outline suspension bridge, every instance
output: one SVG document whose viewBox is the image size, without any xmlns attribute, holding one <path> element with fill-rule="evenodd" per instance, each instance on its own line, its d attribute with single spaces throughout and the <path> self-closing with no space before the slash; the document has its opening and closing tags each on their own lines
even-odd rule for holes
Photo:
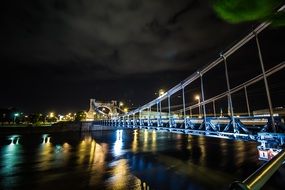
<svg viewBox="0 0 285 190">
<path fill-rule="evenodd" d="M 267 138 L 270 145 L 273 139 L 275 146 L 269 148 L 279 148 L 283 145 L 284 137 L 283 133 L 285 130 L 284 121 L 278 114 L 274 114 L 268 78 L 282 72 L 285 67 L 285 60 L 267 69 L 264 65 L 263 53 L 261 48 L 259 36 L 271 23 L 262 23 L 232 47 L 223 53 L 215 60 L 202 68 L 166 92 L 160 93 L 159 97 L 136 109 L 125 113 L 118 114 L 116 112 L 108 119 L 96 121 L 95 124 L 120 127 L 143 128 L 179 132 L 187 134 L 213 136 L 213 137 L 226 138 L 249 140 L 259 140 L 263 142 L 263 146 L 266 146 L 263 140 Z M 228 70 L 228 65 L 231 64 L 228 60 L 242 48 L 250 43 L 255 43 L 255 51 L 259 61 L 259 68 L 254 68 L 261 71 L 257 75 L 232 87 Z M 263 82 L 265 90 L 269 113 L 258 116 L 251 115 L 250 104 L 247 89 L 261 81 Z M 226 87 L 223 92 L 206 99 L 205 92 L 205 87 L 204 76 L 222 64 L 224 68 L 224 72 L 218 75 L 224 75 Z M 195 82 L 201 83 L 199 87 L 201 96 L 197 97 L 198 103 L 191 105 L 186 105 L 185 93 L 185 89 Z M 234 112 L 234 110 L 232 98 L 233 94 L 243 92 L 247 110 L 242 116 Z M 226 99 L 228 107 L 228 115 L 223 117 L 216 115 L 216 102 L 223 100 Z M 172 104 L 172 100 L 178 93 L 182 98 L 181 103 Z M 162 102 L 167 102 L 167 110 L 162 111 Z M 191 112 L 199 107 L 199 114 L 195 116 Z M 206 107 L 212 107 L 212 114 L 207 113 Z M 95 109 L 98 110 L 98 106 L 93 102 Z M 279 11 L 284 10 L 283 6 Z M 215 76 L 214 78 L 210 80 L 215 80 Z"/>
<path fill-rule="evenodd" d="M 257 141 L 261 143 L 258 147 L 260 160 L 270 160 L 276 155 L 283 150 L 285 138 L 285 132 L 284 118 L 279 114 L 274 113 L 274 110 L 268 78 L 284 74 L 285 62 L 284 60 L 268 68 L 265 65 L 263 55 L 262 45 L 260 41 L 262 34 L 269 26 L 270 22 L 265 22 L 256 27 L 256 28 L 226 51 L 220 54 L 218 58 L 205 66 L 166 92 L 158 94 L 159 96 L 146 104 L 128 112 L 115 115 L 107 119 L 103 119 L 94 121 L 94 125 L 109 126 L 120 128 L 135 128 L 157 130 L 196 135 L 202 135 L 212 137 L 242 140 L 248 140 Z M 261 71 L 254 76 L 233 86 L 228 70 L 230 63 L 229 59 L 239 52 L 244 47 L 249 44 L 253 44 L 255 55 L 258 59 L 258 67 L 254 68 Z M 250 87 L 258 84 L 263 84 L 264 93 L 266 94 L 265 98 L 268 106 L 268 112 L 257 116 L 252 114 L 251 103 L 249 99 L 248 90 Z M 225 88 L 222 92 L 211 97 L 206 96 L 205 87 L 205 76 L 218 67 L 223 67 L 223 72 L 219 72 L 219 76 L 224 76 Z M 187 103 L 185 94 L 187 90 L 191 89 L 191 84 L 199 84 L 200 95 L 195 98 L 199 101 L 193 104 Z M 242 113 L 235 113 L 235 108 L 233 104 L 233 95 L 238 93 L 239 97 L 243 97 L 246 104 L 246 110 Z M 217 102 L 226 101 L 228 112 L 227 116 L 217 114 Z M 198 114 L 192 114 L 196 109 L 200 109 Z M 179 95 L 179 102 L 172 100 Z M 211 80 L 216 81 L 215 75 Z M 285 6 L 278 10 L 283 11 Z M 284 153 L 280 154 L 284 158 Z M 211 112 L 207 111 L 210 107 Z"/>
</svg>

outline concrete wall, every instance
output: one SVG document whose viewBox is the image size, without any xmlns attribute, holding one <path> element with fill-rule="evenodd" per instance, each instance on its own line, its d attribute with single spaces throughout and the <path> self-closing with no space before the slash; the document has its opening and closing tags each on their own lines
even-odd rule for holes
<svg viewBox="0 0 285 190">
<path fill-rule="evenodd" d="M 32 127 L 28 126 L 30 127 L 0 127 L 0 133 L 3 134 L 11 134 L 34 133 L 49 133 L 60 132 L 75 131 L 79 131 L 81 130 L 80 126 L 75 126 L 71 127 L 67 126 L 55 126 L 37 127 Z"/>
</svg>

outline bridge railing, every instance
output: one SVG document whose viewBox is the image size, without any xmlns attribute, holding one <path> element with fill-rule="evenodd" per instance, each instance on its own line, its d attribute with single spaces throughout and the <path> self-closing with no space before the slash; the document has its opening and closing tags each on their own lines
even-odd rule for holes
<svg viewBox="0 0 285 190">
<path fill-rule="evenodd" d="M 261 189 L 264 185 L 277 170 L 281 167 L 285 160 L 285 150 L 282 150 L 281 152 L 277 154 L 278 155 L 274 157 L 269 161 L 267 162 L 263 165 L 246 179 L 243 182 L 237 181 L 231 184 L 230 189 L 233 190 L 257 190 Z"/>
</svg>

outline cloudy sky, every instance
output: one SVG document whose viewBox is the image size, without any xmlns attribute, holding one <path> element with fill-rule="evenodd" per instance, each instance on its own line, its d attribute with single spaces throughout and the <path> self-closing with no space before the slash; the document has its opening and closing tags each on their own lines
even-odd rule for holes
<svg viewBox="0 0 285 190">
<path fill-rule="evenodd" d="M 47 111 L 69 112 L 87 108 L 89 98 L 108 101 L 113 99 L 127 102 L 136 106 L 141 105 L 155 97 L 155 92 L 161 88 L 169 88 L 191 74 L 200 67 L 214 60 L 222 51 L 227 49 L 259 23 L 229 24 L 217 17 L 208 1 L 204 0 L 30 0 L 26 1 L 14 0 L 1 5 L 0 55 L 1 59 L 1 82 L 0 107 L 14 106 L 28 112 Z"/>
</svg>

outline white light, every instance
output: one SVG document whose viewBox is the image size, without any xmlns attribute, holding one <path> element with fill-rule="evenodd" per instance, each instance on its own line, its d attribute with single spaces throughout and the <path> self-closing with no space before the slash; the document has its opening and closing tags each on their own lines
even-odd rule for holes
<svg viewBox="0 0 285 190">
<path fill-rule="evenodd" d="M 159 92 L 159 96 L 161 96 L 166 93 L 165 92 L 163 89 L 160 89 Z"/>
<path fill-rule="evenodd" d="M 122 138 L 122 130 L 117 130 L 116 133 L 116 140 L 114 146 L 114 151 L 113 149 L 114 156 L 118 156 L 122 155 L 122 145 L 123 147 Z"/>
<path fill-rule="evenodd" d="M 200 100 L 200 96 L 198 95 L 196 95 L 195 98 L 196 100 Z"/>
</svg>

